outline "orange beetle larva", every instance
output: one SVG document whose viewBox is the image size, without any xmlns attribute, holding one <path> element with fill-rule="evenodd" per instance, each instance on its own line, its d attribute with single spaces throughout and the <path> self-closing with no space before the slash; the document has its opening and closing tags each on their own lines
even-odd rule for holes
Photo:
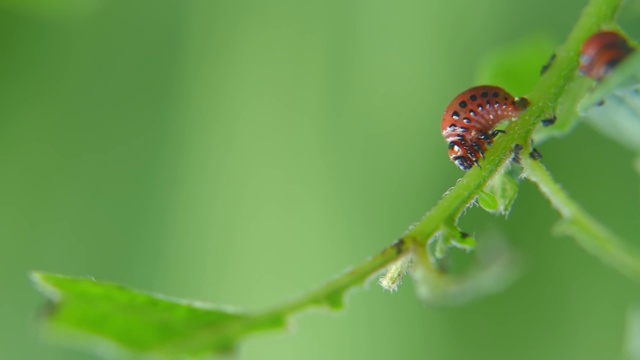
<svg viewBox="0 0 640 360">
<path fill-rule="evenodd" d="M 580 52 L 579 65 L 579 72 L 583 75 L 598 81 L 602 79 L 620 62 L 633 51 L 625 39 L 619 33 L 610 31 L 603 31 L 595 34 L 588 38 L 583 45 Z"/>
<path fill-rule="evenodd" d="M 524 98 L 515 98 L 503 89 L 496 86 L 478 86 L 465 91 L 454 98 L 445 110 L 441 126 L 442 133 L 448 144 L 450 159 L 461 169 L 465 171 L 469 170 L 483 158 L 486 150 L 496 136 L 504 131 L 494 129 L 497 124 L 505 120 L 517 118 L 528 105 L 528 100 Z"/>
</svg>

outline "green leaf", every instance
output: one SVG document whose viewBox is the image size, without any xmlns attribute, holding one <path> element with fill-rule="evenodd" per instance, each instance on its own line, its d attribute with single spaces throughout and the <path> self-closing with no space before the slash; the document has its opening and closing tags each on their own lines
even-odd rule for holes
<svg viewBox="0 0 640 360">
<path fill-rule="evenodd" d="M 471 251 L 475 248 L 476 244 L 475 240 L 467 233 L 462 231 L 456 226 L 452 224 L 444 225 L 443 226 L 440 234 L 435 245 L 434 256 L 437 259 L 443 259 L 448 255 L 448 251 L 452 246 L 467 251 Z"/>
<path fill-rule="evenodd" d="M 118 285 L 98 282 L 92 279 L 68 277 L 45 273 L 32 273 L 32 280 L 37 288 L 53 302 L 53 308 L 47 313 L 46 324 L 50 330 L 69 332 L 100 340 L 106 345 L 116 345 L 116 350 L 121 349 L 140 354 L 160 355 L 174 358 L 208 356 L 232 351 L 240 339 L 248 333 L 269 329 L 284 328 L 285 318 L 276 316 L 256 316 L 198 302 L 172 299 L 163 296 L 150 294 L 134 290 Z"/>
<path fill-rule="evenodd" d="M 518 183 L 509 172 L 503 172 L 502 174 L 496 175 L 481 193 L 489 194 L 495 202 L 495 206 L 491 210 L 482 205 L 482 196 L 479 197 L 480 205 L 486 210 L 495 213 L 500 213 L 507 217 L 518 194 Z"/>
<path fill-rule="evenodd" d="M 483 190 L 480 190 L 478 196 L 478 203 L 481 207 L 487 211 L 492 213 L 497 211 L 499 207 L 498 201 L 495 196 L 488 192 Z"/>
<path fill-rule="evenodd" d="M 463 232 L 461 232 L 456 236 L 451 239 L 451 244 L 456 247 L 463 250 L 467 251 L 471 251 L 476 248 L 476 244 L 475 239 L 468 234 Z"/>
</svg>

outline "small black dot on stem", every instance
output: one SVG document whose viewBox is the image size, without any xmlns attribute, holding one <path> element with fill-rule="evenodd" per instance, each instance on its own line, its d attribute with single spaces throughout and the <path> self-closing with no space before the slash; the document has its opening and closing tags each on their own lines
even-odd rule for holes
<svg viewBox="0 0 640 360">
<path fill-rule="evenodd" d="M 555 124 L 555 123 L 557 119 L 556 115 L 554 114 L 551 118 L 542 120 L 541 123 L 543 127 L 547 127 L 552 125 Z"/>
<path fill-rule="evenodd" d="M 517 165 L 521 165 L 521 162 L 520 153 L 523 149 L 523 146 L 519 144 L 515 144 L 514 147 L 514 153 L 512 158 L 512 162 L 516 163 Z"/>
</svg>

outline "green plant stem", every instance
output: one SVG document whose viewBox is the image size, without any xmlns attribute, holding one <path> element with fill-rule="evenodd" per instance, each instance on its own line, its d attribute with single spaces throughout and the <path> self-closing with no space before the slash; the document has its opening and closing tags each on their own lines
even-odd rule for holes
<svg viewBox="0 0 640 360">
<path fill-rule="evenodd" d="M 581 247 L 614 268 L 634 279 L 640 280 L 640 256 L 631 250 L 617 237 L 587 213 L 568 196 L 554 180 L 546 168 L 538 161 L 528 159 L 523 159 L 524 176 L 536 184 L 542 192 L 563 217 L 563 221 L 554 228 L 555 232 L 573 237 Z"/>
<path fill-rule="evenodd" d="M 507 134 L 498 139 L 487 153 L 487 158 L 481 162 L 482 168 L 476 167 L 470 170 L 446 196 L 396 243 L 357 267 L 320 287 L 287 304 L 259 314 L 256 318 L 273 318 L 296 312 L 311 306 L 324 305 L 331 307 L 339 307 L 344 292 L 355 285 L 360 284 L 373 275 L 409 253 L 412 246 L 424 246 L 439 231 L 442 224 L 456 222 L 458 217 L 486 185 L 513 158 L 513 146 L 520 143 L 527 150 L 534 128 L 544 119 L 549 117 L 553 114 L 561 96 L 576 73 L 578 56 L 581 45 L 586 38 L 598 30 L 601 26 L 612 22 L 620 5 L 621 0 L 591 0 L 585 8 L 576 25 L 568 37 L 564 45 L 558 49 L 555 61 L 528 96 L 531 106 L 520 116 L 519 120 L 509 124 L 506 129 Z"/>
<path fill-rule="evenodd" d="M 409 255 L 407 248 L 412 245 L 406 243 L 406 240 L 401 240 L 388 247 L 378 254 L 372 257 L 362 264 L 348 271 L 322 286 L 288 303 L 256 315 L 250 319 L 254 322 L 248 328 L 255 329 L 259 329 L 261 323 L 270 323 L 279 319 L 283 319 L 292 314 L 311 307 L 325 306 L 334 309 L 338 309 L 342 307 L 344 298 L 344 293 L 349 289 L 355 286 L 363 283 L 373 275 L 395 262 L 402 261 L 403 256 Z"/>
</svg>

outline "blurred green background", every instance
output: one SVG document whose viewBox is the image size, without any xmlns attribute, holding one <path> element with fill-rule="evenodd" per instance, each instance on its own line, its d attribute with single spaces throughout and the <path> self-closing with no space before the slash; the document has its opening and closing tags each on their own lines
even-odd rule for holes
<svg viewBox="0 0 640 360">
<path fill-rule="evenodd" d="M 123 283 L 141 289 L 257 310 L 272 306 L 320 284 L 386 246 L 431 208 L 462 174 L 449 160 L 439 129 L 442 111 L 453 96 L 476 83 L 479 62 L 530 35 L 541 34 L 560 44 L 576 20 L 585 0 L 489 1 L 196 1 L 4 0 L 0 10 L 0 359 L 92 359 L 95 355 L 51 344 L 39 338 L 36 317 L 44 299 L 32 289 L 26 274 L 36 269 Z M 474 233 L 480 243 L 499 232 L 520 255 L 526 271 L 516 283 L 504 291 L 460 307 L 427 307 L 416 298 L 409 279 L 391 296 L 373 283 L 352 293 L 344 311 L 328 314 L 316 310 L 297 317 L 290 331 L 252 336 L 240 349 L 241 359 L 610 359 L 624 356 L 627 311 L 640 302 L 640 287 L 588 255 L 570 239 L 552 237 L 549 230 L 558 217 L 532 185 L 525 183 L 508 222 L 473 208 L 462 220 L 463 229 Z M 635 155 L 583 125 L 568 137 L 541 145 L 544 161 L 571 195 L 616 232 L 640 248 L 640 198 L 637 173 L 631 168 Z M 633 38 L 640 38 L 639 2 L 629 2 L 621 21 Z M 542 65 L 552 50 L 540 55 Z"/>
</svg>

